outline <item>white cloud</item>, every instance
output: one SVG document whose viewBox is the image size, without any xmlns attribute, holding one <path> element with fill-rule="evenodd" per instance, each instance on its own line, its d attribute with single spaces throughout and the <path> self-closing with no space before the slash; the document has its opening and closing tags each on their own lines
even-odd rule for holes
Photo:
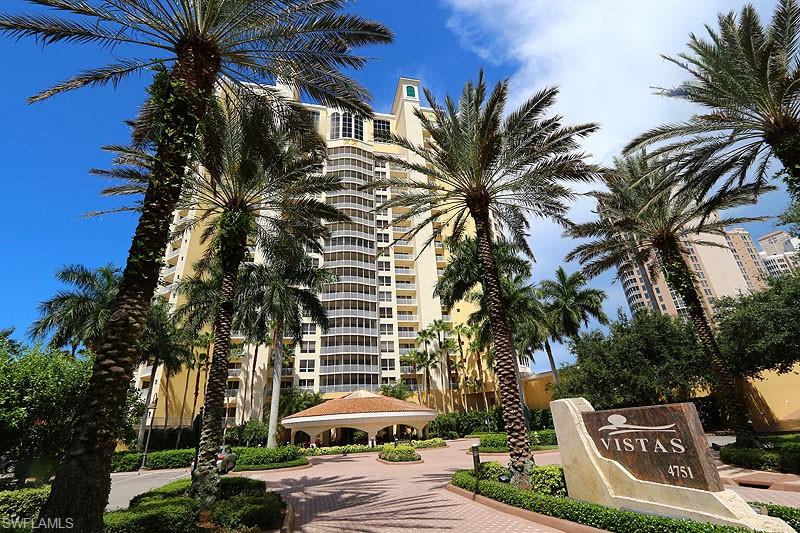
<svg viewBox="0 0 800 533">
<path fill-rule="evenodd" d="M 584 147 L 599 162 L 608 163 L 632 137 L 662 122 L 679 120 L 688 116 L 692 109 L 684 103 L 652 95 L 654 86 L 672 86 L 685 79 L 684 73 L 676 66 L 662 59 L 661 54 L 673 55 L 684 51 L 690 33 L 704 34 L 703 24 L 716 25 L 717 13 L 741 9 L 744 1 L 713 0 L 441 0 L 452 10 L 448 25 L 462 45 L 492 65 L 507 64 L 512 66 L 510 103 L 513 107 L 544 85 L 559 85 L 561 93 L 555 110 L 564 115 L 567 123 L 598 122 L 601 130 L 586 141 Z M 561 238 L 561 230 L 550 223 L 534 222 L 531 241 L 536 256 L 535 279 L 549 277 L 575 243 Z M 618 306 L 627 307 L 619 285 L 610 286 L 612 274 L 592 282 L 608 291 L 607 313 L 614 314 Z M 593 205 L 589 200 L 578 202 L 571 213 L 575 220 L 587 220 Z M 754 2 L 764 16 L 770 12 L 775 2 L 760 0 Z M 557 355 L 561 361 L 570 358 L 563 346 Z M 545 369 L 544 358 L 535 367 Z"/>
</svg>

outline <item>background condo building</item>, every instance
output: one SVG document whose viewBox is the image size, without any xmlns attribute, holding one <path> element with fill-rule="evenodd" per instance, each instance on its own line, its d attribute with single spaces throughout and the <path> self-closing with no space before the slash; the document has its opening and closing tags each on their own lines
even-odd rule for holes
<svg viewBox="0 0 800 533">
<path fill-rule="evenodd" d="M 400 359 L 416 347 L 417 332 L 439 319 L 451 324 L 463 322 L 474 308 L 465 303 L 455 306 L 452 317 L 433 294 L 434 285 L 446 265 L 446 253 L 440 238 L 423 250 L 434 229 L 431 223 L 411 239 L 404 235 L 411 229 L 411 222 L 392 223 L 404 208 L 374 209 L 392 196 L 391 189 L 361 190 L 362 185 L 387 176 L 408 177 L 406 171 L 377 160 L 380 153 L 409 157 L 405 150 L 387 142 L 391 133 L 402 136 L 421 146 L 429 141 L 413 111 L 420 107 L 420 81 L 400 77 L 390 113 L 376 113 L 373 120 L 319 105 L 305 104 L 320 132 L 328 141 L 328 157 L 325 171 L 340 176 L 344 188 L 323 198 L 351 217 L 351 222 L 329 224 L 330 233 L 322 254 L 311 254 L 315 261 L 338 274 L 338 282 L 327 285 L 320 296 L 328 312 L 330 329 L 324 333 L 309 320 L 304 326 L 303 338 L 284 367 L 281 386 L 318 391 L 332 398 L 360 389 L 376 390 L 383 384 L 403 380 L 413 392 L 423 385 L 423 375 Z M 231 358 L 226 399 L 230 423 L 239 423 L 262 411 L 272 385 L 268 348 L 261 346 L 254 361 L 256 349 L 240 332 L 234 332 L 232 340 L 241 346 L 240 356 Z M 198 388 L 200 406 L 206 378 L 205 369 L 184 369 L 175 376 L 149 375 L 150 368 L 142 365 L 135 379 L 138 388 L 145 389 L 155 382 L 159 398 L 155 413 L 155 425 L 176 426 L 181 415 L 186 422 L 195 410 L 192 390 Z M 177 238 L 168 246 L 159 293 L 175 306 L 183 300 L 176 283 L 192 273 L 192 265 L 203 253 L 198 229 Z M 434 368 L 431 373 L 432 386 L 441 401 L 442 389 L 459 389 L 458 372 L 444 377 Z M 474 406 L 482 401 L 482 390 L 473 387 L 468 393 Z M 476 376 L 475 360 L 462 362 L 462 371 Z M 493 376 L 484 369 L 483 386 L 493 392 Z M 252 410 L 249 403 L 251 375 L 254 381 Z M 258 263 L 263 259 L 255 249 L 249 259 Z M 176 224 L 190 212 L 175 213 Z M 489 401 L 494 402 L 494 393 L 488 392 Z"/>
<path fill-rule="evenodd" d="M 706 235 L 692 236 L 685 241 L 689 262 L 700 285 L 703 303 L 710 316 L 715 316 L 712 303 L 715 298 L 751 292 L 766 288 L 766 278 L 794 271 L 798 268 L 798 247 L 800 241 L 783 231 L 774 231 L 757 240 L 763 251 L 758 250 L 750 233 L 741 227 L 725 230 L 725 236 Z M 800 423 L 800 411 L 796 391 L 800 383 L 800 373 L 778 374 L 774 372 L 765 372 L 760 380 L 751 381 L 743 384 L 745 396 L 749 403 L 750 416 L 759 430 L 767 431 L 796 429 Z M 618 272 L 631 313 L 646 309 L 675 316 L 687 316 L 684 302 L 666 284 L 662 275 L 651 276 L 644 268 L 637 267 Z M 726 247 L 701 246 L 697 241 L 712 241 Z"/>
</svg>

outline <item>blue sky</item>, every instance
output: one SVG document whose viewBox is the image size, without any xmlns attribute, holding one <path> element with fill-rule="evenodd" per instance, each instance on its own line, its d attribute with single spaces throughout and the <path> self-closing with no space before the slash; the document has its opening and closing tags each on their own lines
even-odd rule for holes
<svg viewBox="0 0 800 533">
<path fill-rule="evenodd" d="M 651 95 L 651 85 L 671 85 L 682 78 L 676 69 L 659 58 L 659 54 L 680 52 L 690 31 L 700 31 L 702 22 L 713 22 L 716 12 L 740 7 L 743 2 L 726 0 L 661 2 L 657 5 L 636 0 L 528 0 L 407 0 L 402 3 L 359 0 L 352 9 L 391 27 L 396 34 L 396 43 L 364 51 L 374 59 L 356 76 L 372 93 L 377 111 L 389 109 L 398 76 L 417 77 L 437 95 L 457 94 L 465 80 L 473 78 L 482 65 L 491 81 L 510 76 L 512 102 L 518 102 L 545 84 L 559 84 L 563 90 L 558 109 L 570 121 L 599 121 L 603 129 L 585 145 L 599 161 L 607 162 L 632 135 L 660 121 L 685 117 L 691 110 Z M 144 97 L 147 77 L 130 79 L 116 88 L 84 89 L 30 106 L 25 98 L 79 70 L 103 64 L 110 54 L 90 45 L 58 45 L 43 49 L 31 42 L 0 38 L 0 57 L 4 57 L 0 90 L 0 174 L 6 199 L 0 214 L 0 303 L 0 327 L 16 326 L 19 338 L 36 317 L 36 305 L 59 289 L 52 275 L 59 266 L 73 262 L 95 267 L 110 262 L 123 265 L 135 221 L 129 214 L 86 220 L 81 214 L 114 204 L 97 196 L 104 182 L 88 174 L 90 168 L 107 166 L 111 158 L 100 149 L 103 145 L 128 142 L 128 132 L 122 121 L 133 116 Z M 538 262 L 534 268 L 536 280 L 551 275 L 572 243 L 562 241 L 558 228 L 536 221 L 531 240 Z M 609 291 L 608 313 L 625 304 L 621 289 L 606 276 L 592 283 Z M 773 215 L 783 210 L 784 194 L 774 193 L 747 211 Z M 3 0 L 2 12 L 17 13 L 34 9 L 22 0 Z M 592 205 L 586 200 L 575 205 L 575 219 L 587 218 Z M 772 222 L 748 227 L 757 237 L 770 230 Z M 755 3 L 766 14 L 773 4 L 764 0 Z M 557 359 L 569 359 L 565 348 L 558 349 Z M 540 357 L 534 367 L 546 369 L 546 358 Z"/>
</svg>

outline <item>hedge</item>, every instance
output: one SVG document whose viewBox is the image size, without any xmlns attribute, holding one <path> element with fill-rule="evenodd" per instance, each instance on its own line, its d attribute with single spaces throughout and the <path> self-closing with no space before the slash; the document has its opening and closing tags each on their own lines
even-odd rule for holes
<svg viewBox="0 0 800 533">
<path fill-rule="evenodd" d="M 401 445 L 385 444 L 379 453 L 379 458 L 386 461 L 395 462 L 408 462 L 421 460 L 420 455 L 416 453 L 415 449 L 413 447 L 406 445 Z"/>
<path fill-rule="evenodd" d="M 456 413 L 440 414 L 430 423 L 429 432 L 431 436 L 446 438 L 457 438 L 482 433 L 496 433 L 503 432 L 505 428 L 501 409 L 494 407 L 487 410 L 479 410 Z M 531 430 L 553 429 L 552 415 L 549 409 L 534 409 L 529 411 L 529 426 Z"/>
<path fill-rule="evenodd" d="M 556 496 L 552 496 L 519 489 L 508 484 L 495 481 L 481 480 L 477 482 L 470 471 L 459 471 L 452 476 L 452 485 L 474 492 L 477 484 L 481 495 L 515 507 L 613 532 L 627 533 L 635 531 L 646 531 L 650 533 L 722 533 L 749 532 L 749 529 L 703 523 L 644 514 L 611 508 Z"/>
<path fill-rule="evenodd" d="M 415 449 L 446 447 L 447 445 L 445 441 L 441 438 L 433 438 L 425 440 L 411 440 L 411 446 Z"/>
<path fill-rule="evenodd" d="M 722 448 L 720 454 L 720 460 L 725 463 L 752 469 L 796 474 L 800 474 L 800 451 L 781 447 L 770 449 L 739 448 L 734 445 L 729 445 Z"/>
<path fill-rule="evenodd" d="M 238 530 L 243 527 L 265 529 L 276 529 L 281 527 L 283 519 L 285 504 L 279 494 L 272 492 L 257 496 L 245 495 L 234 496 L 227 500 L 217 502 L 212 508 L 210 516 L 211 522 L 231 530 Z"/>
<path fill-rule="evenodd" d="M 137 505 L 124 510 L 110 512 L 104 514 L 104 533 L 148 533 L 159 532 L 182 533 L 196 533 L 202 530 L 198 527 L 199 501 L 184 497 L 172 497 L 154 500 L 140 501 Z"/>
<path fill-rule="evenodd" d="M 285 468 L 308 465 L 309 461 L 307 457 L 303 456 L 295 460 L 280 463 L 262 464 L 238 464 L 233 471 L 246 471 L 267 470 Z"/>
<path fill-rule="evenodd" d="M 547 465 L 543 466 L 534 466 L 531 472 L 531 490 L 536 493 L 545 494 L 553 496 L 566 497 L 567 493 L 566 483 L 562 467 L 558 465 Z M 500 476 L 506 476 L 510 478 L 511 474 L 508 468 L 495 461 L 489 461 L 480 463 L 479 476 L 481 480 L 500 481 Z"/>
<path fill-rule="evenodd" d="M 335 455 L 355 453 L 378 453 L 382 450 L 380 446 L 371 447 L 367 445 L 347 445 L 343 446 L 337 446 L 310 448 L 301 448 L 300 453 L 310 456 L 314 456 Z M 432 438 L 425 440 L 412 440 L 410 446 L 416 449 L 442 447 L 447 446 L 442 438 Z"/>
<path fill-rule="evenodd" d="M 302 457 L 302 452 L 300 447 L 290 445 L 273 448 L 266 448 L 258 447 L 242 448 L 236 447 L 231 450 L 237 454 L 237 464 L 254 465 L 263 465 L 283 463 L 294 461 Z"/>
<path fill-rule="evenodd" d="M 485 452 L 508 452 L 507 439 L 506 433 L 489 433 L 477 435 L 479 439 L 479 450 Z M 533 431 L 528 433 L 528 440 L 531 447 L 534 448 L 541 446 L 552 446 L 557 445 L 557 440 L 555 430 L 541 430 L 539 431 Z"/>
<path fill-rule="evenodd" d="M 755 502 L 751 505 L 762 505 L 767 508 L 768 515 L 784 520 L 787 524 L 796 530 L 800 532 L 800 509 L 772 504 L 763 504 Z"/>
<path fill-rule="evenodd" d="M 221 477 L 219 487 L 219 499 L 223 500 L 238 495 L 263 495 L 266 491 L 266 481 L 243 477 Z M 181 479 L 160 487 L 133 497 L 128 504 L 131 509 L 141 504 L 161 500 L 187 496 L 191 483 L 191 479 Z"/>
<path fill-rule="evenodd" d="M 0 517 L 19 518 L 35 518 L 39 511 L 46 501 L 50 492 L 50 485 L 36 488 L 25 488 L 17 490 L 0 491 Z"/>
</svg>

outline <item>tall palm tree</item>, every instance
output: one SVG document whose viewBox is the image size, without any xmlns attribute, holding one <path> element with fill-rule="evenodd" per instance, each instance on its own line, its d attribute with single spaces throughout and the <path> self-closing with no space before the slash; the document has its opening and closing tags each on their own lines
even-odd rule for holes
<svg viewBox="0 0 800 533">
<path fill-rule="evenodd" d="M 241 94 L 236 103 L 224 102 L 206 136 L 201 172 L 208 173 L 188 181 L 180 207 L 194 210 L 196 217 L 187 220 L 185 229 L 204 227 L 201 241 L 209 244 L 205 258 L 219 263 L 221 286 L 214 326 L 215 337 L 209 380 L 207 386 L 199 455 L 191 491 L 208 504 L 216 497 L 218 480 L 215 464 L 217 452 L 222 442 L 224 401 L 228 372 L 229 346 L 239 274 L 250 239 L 265 251 L 274 249 L 277 243 L 296 241 L 296 245 L 321 251 L 320 239 L 327 233 L 322 222 L 348 220 L 336 208 L 318 200 L 314 197 L 340 188 L 339 177 L 318 174 L 325 155 L 324 140 L 313 132 L 308 121 L 287 121 L 274 114 L 266 98 Z"/>
<path fill-rule="evenodd" d="M 413 357 L 415 368 L 422 369 L 424 376 L 424 383 L 426 395 L 426 402 L 429 408 L 432 405 L 437 412 L 439 411 L 438 402 L 434 391 L 433 396 L 433 402 L 431 402 L 431 392 L 432 388 L 431 369 L 437 365 L 438 361 L 436 353 L 425 347 L 421 350 L 412 350 L 410 353 Z"/>
<path fill-rule="evenodd" d="M 415 349 L 411 349 L 405 356 L 401 356 L 401 363 L 405 359 L 412 367 L 414 373 L 416 386 L 417 398 L 419 404 L 423 405 L 421 392 L 420 385 L 417 379 L 419 368 L 417 364 L 421 358 L 418 351 Z"/>
<path fill-rule="evenodd" d="M 391 32 L 383 25 L 341 12 L 346 0 L 241 0 L 221 2 L 202 0 L 29 0 L 57 11 L 55 15 L 0 14 L 0 32 L 15 38 L 31 37 L 44 46 L 62 42 L 108 47 L 122 45 L 136 55 L 105 66 L 87 70 L 30 98 L 36 102 L 76 88 L 120 83 L 130 75 L 154 69 L 159 72 L 151 89 L 151 101 L 144 113 L 148 124 L 141 136 L 153 140 L 156 163 L 144 200 L 113 312 L 98 353 L 86 403 L 77 424 L 72 446 L 58 474 L 42 517 L 74 516 L 76 529 L 92 533 L 102 529 L 102 514 L 110 486 L 110 462 L 115 443 L 110 429 L 121 416 L 128 386 L 138 356 L 137 349 L 151 295 L 156 288 L 162 253 L 167 243 L 170 219 L 179 195 L 196 136 L 212 101 L 215 87 L 223 84 L 279 81 L 324 103 L 371 115 L 364 89 L 339 69 L 359 69 L 367 60 L 353 53 L 355 47 L 392 41 Z M 275 93 L 274 105 L 283 106 Z"/>
<path fill-rule="evenodd" d="M 441 222 L 441 229 L 434 229 L 426 245 L 440 236 L 444 227 L 451 228 L 451 241 L 458 241 L 465 235 L 470 219 L 474 226 L 482 270 L 481 279 L 491 311 L 490 319 L 497 356 L 497 372 L 504 399 L 503 412 L 508 438 L 515 484 L 525 484 L 524 463 L 530 458 L 523 414 L 516 385 L 514 346 L 501 296 L 501 290 L 495 255 L 495 224 L 506 228 L 515 244 L 530 253 L 526 240 L 529 215 L 565 224 L 569 203 L 575 195 L 566 182 L 592 180 L 597 172 L 585 162 L 586 155 L 579 150 L 579 140 L 598 129 L 594 124 L 564 125 L 560 116 L 546 116 L 557 95 L 557 88 L 544 88 L 504 118 L 508 89 L 508 80 L 498 83 L 489 95 L 482 71 L 476 83 L 467 82 L 457 105 L 449 96 L 441 106 L 426 90 L 432 117 L 415 110 L 425 132 L 430 135 L 431 143 L 420 147 L 401 137 L 393 137 L 393 142 L 418 157 L 406 160 L 391 155 L 384 158 L 391 163 L 421 175 L 424 179 L 390 179 L 376 181 L 375 186 L 397 188 L 399 192 L 380 207 L 407 207 L 408 211 L 396 218 L 394 222 L 411 221 L 414 225 L 408 236 L 414 236 L 431 222 Z"/>
<path fill-rule="evenodd" d="M 581 325 L 588 326 L 589 320 L 594 318 L 601 324 L 608 324 L 608 318 L 601 307 L 606 296 L 603 290 L 591 288 L 586 288 L 587 281 L 584 275 L 578 272 L 568 275 L 561 265 L 556 271 L 554 280 L 542 280 L 539 285 L 540 295 L 546 308 L 547 318 L 547 333 L 544 337 L 544 344 L 555 383 L 559 382 L 558 371 L 553 357 L 549 339 L 561 341 L 563 337 L 572 338 L 577 337 Z"/>
<path fill-rule="evenodd" d="M 432 389 L 431 370 L 438 362 L 438 358 L 434 351 L 430 347 L 436 339 L 436 335 L 430 327 L 418 331 L 416 340 L 417 344 L 422 346 L 421 354 L 418 362 L 425 372 L 426 387 L 428 398 L 428 402 L 430 405 L 430 396 L 433 392 L 434 403 L 438 412 L 438 402 L 435 390 Z"/>
<path fill-rule="evenodd" d="M 35 340 L 41 340 L 51 336 L 50 344 L 55 347 L 70 346 L 73 356 L 81 344 L 93 351 L 97 348 L 96 343 L 100 337 L 110 314 L 119 289 L 120 269 L 111 264 L 94 269 L 89 269 L 83 265 L 75 264 L 62 267 L 56 273 L 56 278 L 61 282 L 73 288 L 66 290 L 60 290 L 55 296 L 40 303 L 38 309 L 41 316 L 31 326 L 28 331 L 29 336 Z"/>
<path fill-rule="evenodd" d="M 272 368 L 272 389 L 270 403 L 268 447 L 276 447 L 279 416 L 281 375 L 283 363 L 283 338 L 292 337 L 297 344 L 302 338 L 303 315 L 307 316 L 325 332 L 328 328 L 327 314 L 323 304 L 318 297 L 325 285 L 336 281 L 337 277 L 331 270 L 317 267 L 299 246 L 285 244 L 273 252 L 268 263 L 259 265 L 245 265 L 240 301 L 251 299 L 258 302 L 264 313 L 271 318 Z"/>
<path fill-rule="evenodd" d="M 675 180 L 662 167 L 641 155 L 615 160 L 615 171 L 609 173 L 604 180 L 607 191 L 595 193 L 598 203 L 598 219 L 571 227 L 567 232 L 570 237 L 591 239 L 571 251 L 567 259 L 577 258 L 583 266 L 583 272 L 590 278 L 610 268 L 625 270 L 644 264 L 654 278 L 660 273 L 668 284 L 681 298 L 715 376 L 717 388 L 729 412 L 738 444 L 756 443 L 754 430 L 748 420 L 745 402 L 737 390 L 734 377 L 721 355 L 715 339 L 711 316 L 707 312 L 700 295 L 699 283 L 688 261 L 691 246 L 725 246 L 709 240 L 706 236 L 723 235 L 726 226 L 760 220 L 764 217 L 723 217 L 716 212 L 754 203 L 759 186 L 752 184 L 743 185 L 698 201 L 696 191 L 676 185 L 672 190 L 664 191 L 661 185 L 665 180 Z"/>
<path fill-rule="evenodd" d="M 437 344 L 435 348 L 439 365 L 436 371 L 439 373 L 442 385 L 442 401 L 445 414 L 448 412 L 448 400 L 450 375 L 449 364 L 449 353 L 452 348 L 452 343 L 448 344 L 445 343 L 447 333 L 452 329 L 451 325 L 446 322 L 442 319 L 436 319 L 430 324 L 429 329 L 436 339 Z"/>
<path fill-rule="evenodd" d="M 456 364 L 463 388 L 462 395 L 462 404 L 467 411 L 467 396 L 466 389 L 469 384 L 469 376 L 465 373 L 468 366 L 467 358 L 464 348 L 465 339 L 468 339 L 470 334 L 470 329 L 468 325 L 460 322 L 453 327 L 453 331 L 456 336 L 456 344 L 459 356 Z"/>
<path fill-rule="evenodd" d="M 270 334 L 274 327 L 273 321 L 267 309 L 257 297 L 259 295 L 254 290 L 243 290 L 239 293 L 252 295 L 247 298 L 238 298 L 237 310 L 233 327 L 244 335 L 246 341 L 254 347 L 253 358 L 249 385 L 246 392 L 250 396 L 249 403 L 250 418 L 253 418 L 254 389 L 259 349 L 261 345 L 270 345 Z M 253 278 L 245 277 L 242 281 L 243 283 Z M 259 415 L 255 420 L 261 420 Z"/>
<path fill-rule="evenodd" d="M 658 90 L 662 95 L 690 102 L 702 108 L 687 121 L 661 125 L 637 137 L 625 148 L 628 154 L 654 143 L 661 144 L 651 152 L 654 157 L 663 156 L 662 163 L 676 165 L 687 185 L 698 188 L 702 196 L 717 184 L 727 188 L 743 183 L 754 176 L 757 184 L 764 184 L 770 177 L 770 163 L 776 159 L 783 167 L 782 177 L 795 200 L 800 193 L 800 87 L 797 80 L 800 75 L 800 4 L 795 0 L 779 0 L 770 23 L 764 27 L 754 6 L 746 4 L 738 15 L 734 12 L 718 15 L 718 29 L 707 26 L 707 39 L 693 34 L 689 37 L 688 52 L 667 59 L 685 71 L 690 78 L 675 88 Z"/>
<path fill-rule="evenodd" d="M 195 381 L 194 385 L 192 409 L 188 419 L 191 426 L 195 418 L 200 386 L 200 378 L 204 370 L 208 367 L 210 362 L 209 358 L 211 351 L 211 345 L 213 341 L 213 334 L 210 332 L 203 332 L 195 336 L 192 340 L 192 352 L 187 365 L 188 373 L 186 381 L 187 387 L 189 383 L 189 377 L 193 369 L 195 372 Z M 184 417 L 182 408 L 180 415 L 178 435 L 176 441 L 175 448 L 179 450 L 180 446 Z M 186 391 L 184 391 L 183 406 L 186 402 Z"/>
</svg>

